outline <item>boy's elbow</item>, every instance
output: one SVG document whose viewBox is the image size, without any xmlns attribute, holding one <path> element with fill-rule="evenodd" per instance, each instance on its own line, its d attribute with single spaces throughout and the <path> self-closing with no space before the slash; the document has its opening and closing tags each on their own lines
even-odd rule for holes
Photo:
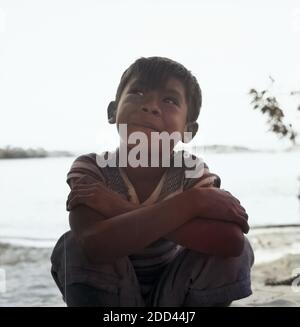
<svg viewBox="0 0 300 327">
<path fill-rule="evenodd" d="M 70 227 L 75 239 L 81 248 L 85 256 L 90 263 L 94 264 L 109 263 L 109 258 L 104 258 L 105 254 L 100 250 L 104 248 L 101 241 L 103 238 L 98 228 L 97 232 L 95 232 L 97 223 L 93 214 L 89 208 L 83 206 L 79 206 L 70 212 L 69 217 L 69 221 Z M 86 224 L 87 221 L 92 219 L 95 221 Z"/>
</svg>

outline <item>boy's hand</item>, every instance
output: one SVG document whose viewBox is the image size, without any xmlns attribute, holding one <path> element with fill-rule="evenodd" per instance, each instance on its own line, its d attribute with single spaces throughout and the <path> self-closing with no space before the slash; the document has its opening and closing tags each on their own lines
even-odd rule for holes
<svg viewBox="0 0 300 327">
<path fill-rule="evenodd" d="M 100 182 L 89 184 L 83 184 L 79 183 L 74 186 L 68 197 L 67 204 L 67 210 L 70 211 L 75 207 L 82 204 L 87 206 L 97 211 L 103 215 L 109 218 L 132 210 L 137 209 L 138 206 L 129 202 L 121 195 L 111 190 L 106 187 Z"/>
<path fill-rule="evenodd" d="M 250 230 L 247 222 L 248 216 L 244 208 L 240 204 L 239 200 L 235 198 L 232 194 L 227 191 L 214 187 L 202 187 L 197 184 L 193 187 L 195 196 L 194 199 L 197 215 L 204 218 L 227 221 L 238 224 L 241 228 L 244 233 L 246 233 Z"/>
</svg>

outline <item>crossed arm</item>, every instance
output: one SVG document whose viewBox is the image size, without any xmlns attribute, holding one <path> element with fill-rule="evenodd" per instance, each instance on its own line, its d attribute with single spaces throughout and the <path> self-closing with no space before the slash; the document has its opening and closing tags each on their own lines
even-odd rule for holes
<svg viewBox="0 0 300 327">
<path fill-rule="evenodd" d="M 108 190 L 102 185 L 98 183 L 87 185 L 73 182 L 71 186 L 72 191 L 69 196 L 68 203 L 70 226 L 75 235 L 81 243 L 90 259 L 97 262 L 109 262 L 126 255 L 137 252 L 159 238 L 164 237 L 188 248 L 211 255 L 230 256 L 238 256 L 242 252 L 244 240 L 243 231 L 248 232 L 248 226 L 246 221 L 247 215 L 242 207 L 238 208 L 237 202 L 233 200 L 233 196 L 224 191 L 212 188 L 203 189 L 192 188 L 167 200 L 146 207 L 133 204 L 129 202 L 116 193 Z M 236 211 L 231 208 L 234 202 Z M 206 202 L 205 206 L 198 204 Z"/>
</svg>

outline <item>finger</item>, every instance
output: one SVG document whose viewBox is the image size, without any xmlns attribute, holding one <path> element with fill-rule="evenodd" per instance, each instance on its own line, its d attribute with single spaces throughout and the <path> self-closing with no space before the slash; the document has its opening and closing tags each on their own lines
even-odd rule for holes
<svg viewBox="0 0 300 327">
<path fill-rule="evenodd" d="M 242 207 L 240 210 L 241 214 L 248 218 L 248 215 L 245 209 Z"/>
<path fill-rule="evenodd" d="M 70 200 L 67 206 L 67 210 L 69 211 L 76 207 L 77 206 L 81 204 L 87 204 L 89 203 L 88 198 L 89 197 L 75 197 L 71 200 Z"/>
<path fill-rule="evenodd" d="M 237 210 L 242 212 L 246 212 L 245 208 L 243 206 L 242 207 L 240 203 L 235 203 L 235 207 Z"/>
<path fill-rule="evenodd" d="M 97 183 L 95 184 L 90 184 L 89 187 L 85 186 L 85 184 L 82 188 L 80 187 L 76 188 L 75 191 L 89 190 L 92 192 L 97 193 L 103 193 L 107 194 L 111 196 L 118 197 L 118 198 L 121 197 L 126 199 L 126 195 L 122 194 L 110 189 L 101 183 Z"/>
<path fill-rule="evenodd" d="M 248 233 L 249 228 L 247 220 L 248 219 L 248 215 L 244 213 L 238 212 L 240 211 L 233 210 L 231 217 L 231 221 L 239 225 L 245 234 L 246 230 Z"/>
<path fill-rule="evenodd" d="M 246 220 L 244 216 L 241 216 L 241 218 L 243 222 L 243 227 L 242 229 L 244 233 L 248 233 L 249 229 L 249 224 L 248 226 L 247 218 Z"/>
<path fill-rule="evenodd" d="M 239 205 L 237 208 L 238 211 L 244 214 L 246 213 L 246 212 L 245 208 Z"/>
<path fill-rule="evenodd" d="M 74 196 L 68 203 L 67 208 L 69 210 L 73 209 L 75 207 L 80 204 L 87 204 L 94 195 L 93 193 L 89 193 L 91 194 L 81 195 L 80 196 L 78 195 Z"/>
<path fill-rule="evenodd" d="M 69 194 L 66 202 L 67 204 L 67 206 L 72 197 L 74 197 L 74 193 L 71 191 Z"/>
<path fill-rule="evenodd" d="M 67 203 L 73 198 L 76 197 L 81 197 L 91 194 L 96 194 L 96 190 L 93 188 L 89 188 L 91 189 L 79 190 L 74 190 L 69 193 Z"/>
<path fill-rule="evenodd" d="M 248 220 L 248 214 L 245 212 L 240 211 L 238 212 L 241 217 L 243 217 L 247 222 Z"/>
<path fill-rule="evenodd" d="M 222 189 L 222 190 L 231 196 L 234 200 L 240 204 L 240 201 L 228 191 L 224 189 Z"/>
<path fill-rule="evenodd" d="M 67 210 L 69 211 L 76 207 L 79 203 L 79 199 L 76 195 L 76 197 L 74 197 L 68 201 L 67 206 Z"/>
<path fill-rule="evenodd" d="M 210 183 L 205 184 L 201 185 L 201 189 L 203 187 L 210 188 L 208 187 L 214 188 L 214 186 Z"/>
<path fill-rule="evenodd" d="M 95 193 L 93 192 L 76 192 L 71 194 L 70 193 L 68 201 L 70 202 L 71 200 L 75 198 L 79 198 L 80 200 L 80 198 L 85 199 L 83 198 L 94 196 Z"/>
<path fill-rule="evenodd" d="M 235 212 L 237 212 L 237 215 L 241 216 L 245 219 L 248 219 L 248 215 L 245 210 L 239 209 Z"/>
<path fill-rule="evenodd" d="M 240 202 L 237 198 L 232 195 L 231 194 L 232 197 L 239 206 L 240 206 Z"/>
<path fill-rule="evenodd" d="M 236 220 L 235 218 L 235 223 L 237 223 L 245 234 L 248 233 L 249 229 L 249 226 L 246 219 L 242 216 L 238 216 Z"/>
<path fill-rule="evenodd" d="M 100 186 L 103 184 L 101 183 L 94 183 L 84 184 L 78 183 L 74 186 L 73 190 L 80 188 L 86 189 L 84 188 L 95 187 Z"/>
<path fill-rule="evenodd" d="M 73 198 L 78 196 L 78 192 L 76 191 L 71 191 L 68 196 L 67 201 L 67 206 L 68 204 Z"/>
<path fill-rule="evenodd" d="M 77 192 L 89 190 L 96 191 L 96 190 L 100 191 L 104 190 L 98 186 L 97 186 L 93 184 L 94 185 L 90 184 L 92 185 L 79 185 L 73 188 L 72 190 L 73 192 Z"/>
<path fill-rule="evenodd" d="M 245 222 L 244 226 L 243 226 L 242 230 L 246 235 L 248 233 L 250 228 L 247 222 Z"/>
<path fill-rule="evenodd" d="M 91 181 L 91 178 L 89 176 L 85 175 L 83 176 L 82 176 L 74 180 L 74 183 L 72 183 L 71 189 L 74 189 L 75 186 L 79 184 L 86 185 L 90 183 L 95 182 L 93 178 Z"/>
<path fill-rule="evenodd" d="M 248 215 L 244 207 L 243 207 L 239 205 L 239 207 L 237 209 L 238 213 L 243 216 L 248 220 Z"/>
<path fill-rule="evenodd" d="M 78 179 L 76 183 L 76 184 L 78 183 L 87 184 L 96 183 L 97 181 L 98 180 L 88 175 L 84 175 Z"/>
<path fill-rule="evenodd" d="M 102 193 L 107 193 L 111 194 L 116 193 L 103 186 L 104 185 L 95 184 L 92 184 L 88 185 L 80 185 L 73 189 L 73 191 L 81 192 L 82 191 L 86 191 Z"/>
<path fill-rule="evenodd" d="M 92 193 L 96 193 L 97 189 L 93 188 L 90 188 L 86 189 L 81 189 L 75 190 L 71 192 L 70 191 L 69 197 L 71 198 L 75 196 L 79 196 L 88 194 Z"/>
<path fill-rule="evenodd" d="M 239 208 L 243 211 L 246 211 L 244 207 L 240 205 L 239 204 Z"/>
<path fill-rule="evenodd" d="M 200 180 L 193 186 L 196 187 L 207 187 L 212 186 L 214 185 L 215 177 L 216 176 L 211 176 L 207 175 L 209 176 L 202 176 Z"/>
</svg>

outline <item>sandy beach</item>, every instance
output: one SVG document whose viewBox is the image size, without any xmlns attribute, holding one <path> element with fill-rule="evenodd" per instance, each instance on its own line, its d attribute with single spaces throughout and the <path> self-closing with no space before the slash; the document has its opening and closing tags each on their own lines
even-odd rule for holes
<svg viewBox="0 0 300 327">
<path fill-rule="evenodd" d="M 248 235 L 248 237 L 254 249 L 255 255 L 255 263 L 252 272 L 252 283 L 253 295 L 247 298 L 232 303 L 232 306 L 300 306 L 300 281 L 299 288 L 288 285 L 280 286 L 271 286 L 265 285 L 266 280 L 271 280 L 280 281 L 290 278 L 294 269 L 300 269 L 300 227 L 282 227 L 280 228 L 266 228 L 252 229 Z M 2 243 L 0 246 L 0 268 L 5 270 L 6 278 L 6 292 L 0 293 L 0 306 L 65 306 L 50 274 L 50 262 L 51 248 L 20 247 Z"/>
<path fill-rule="evenodd" d="M 300 277 L 298 283 L 299 287 L 288 285 L 272 286 L 266 285 L 266 281 L 282 281 L 290 278 L 295 275 L 291 273 L 297 268 L 300 274 L 300 227 L 282 227 L 280 228 L 264 228 L 251 230 L 248 237 L 253 247 L 255 255 L 255 263 L 252 272 L 252 289 L 253 293 L 250 297 L 234 302 L 231 306 L 300 306 Z"/>
</svg>

